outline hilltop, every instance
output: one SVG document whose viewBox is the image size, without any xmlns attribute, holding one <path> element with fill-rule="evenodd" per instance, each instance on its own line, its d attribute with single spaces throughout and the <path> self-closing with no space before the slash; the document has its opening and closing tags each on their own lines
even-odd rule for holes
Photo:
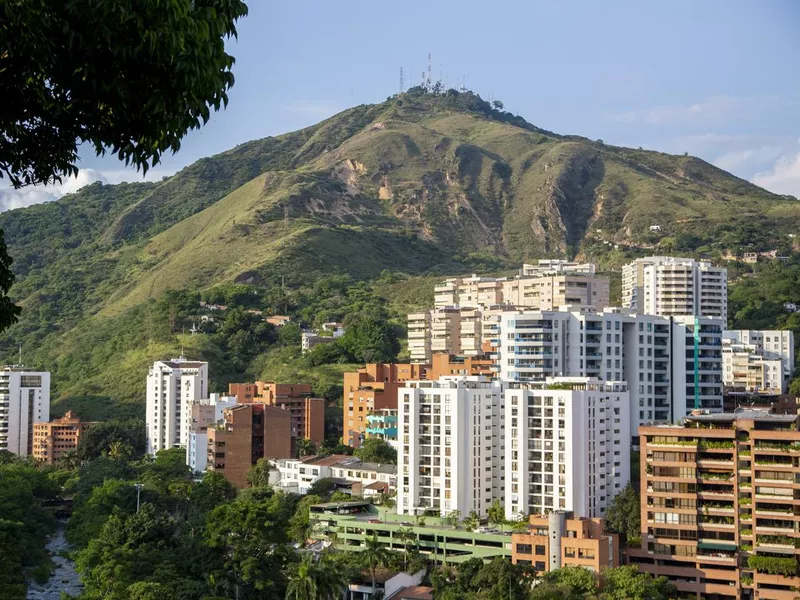
<svg viewBox="0 0 800 600">
<path fill-rule="evenodd" d="M 72 383 L 58 393 L 112 394 L 114 383 L 92 363 L 86 367 L 85 380 L 103 382 L 79 386 L 73 363 L 81 361 L 87 332 L 106 331 L 125 340 L 134 319 L 171 289 L 202 290 L 222 283 L 242 283 L 269 289 L 284 285 L 293 290 L 311 286 L 323 275 L 344 274 L 356 281 L 373 281 L 386 271 L 415 276 L 508 270 L 537 257 L 579 257 L 612 270 L 630 258 L 659 251 L 718 257 L 728 251 L 785 249 L 800 215 L 800 202 L 773 194 L 693 157 L 616 147 L 577 136 L 560 135 L 535 127 L 520 117 L 498 110 L 471 92 L 434 93 L 414 88 L 379 104 L 356 106 L 304 130 L 245 143 L 227 152 L 201 160 L 159 183 L 107 185 L 96 183 L 58 201 L 0 214 L 18 280 L 11 293 L 24 308 L 23 319 L 0 339 L 4 356 L 11 356 L 21 340 L 33 361 L 66 375 Z M 141 366 L 176 345 L 174 341 L 144 349 L 122 341 L 107 346 L 103 364 Z"/>
</svg>

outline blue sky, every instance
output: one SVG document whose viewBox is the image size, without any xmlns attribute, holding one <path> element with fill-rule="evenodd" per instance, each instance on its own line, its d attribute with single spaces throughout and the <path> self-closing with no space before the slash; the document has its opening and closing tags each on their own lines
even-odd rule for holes
<svg viewBox="0 0 800 600">
<path fill-rule="evenodd" d="M 610 143 L 695 155 L 776 192 L 800 195 L 800 79 L 797 74 L 800 44 L 800 3 L 792 0 L 762 2 L 669 0 L 657 6 L 652 2 L 407 1 L 400 3 L 353 0 L 343 3 L 306 0 L 277 1 L 249 0 L 250 15 L 239 24 L 239 39 L 228 44 L 237 61 L 229 106 L 200 131 L 188 135 L 179 154 L 166 157 L 149 177 L 170 174 L 200 158 L 225 150 L 241 142 L 303 127 L 355 104 L 377 102 L 398 91 L 400 66 L 404 66 L 407 86 L 418 83 L 431 52 L 434 78 L 442 77 L 450 88 L 460 84 L 465 76 L 467 87 L 487 98 L 501 99 L 507 108 L 535 125 L 561 133 L 578 134 Z M 110 182 L 137 178 L 117 161 L 85 153 L 80 178 L 53 189 L 22 190 L 13 199 L 15 206 L 48 199 L 100 177 Z"/>
</svg>

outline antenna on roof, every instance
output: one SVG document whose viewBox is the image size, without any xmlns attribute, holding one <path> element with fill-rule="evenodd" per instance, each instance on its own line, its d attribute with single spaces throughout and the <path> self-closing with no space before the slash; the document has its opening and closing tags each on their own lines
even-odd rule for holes
<svg viewBox="0 0 800 600">
<path fill-rule="evenodd" d="M 22 359 L 22 345 L 23 344 L 19 343 L 19 366 L 21 367 L 23 366 Z"/>
</svg>

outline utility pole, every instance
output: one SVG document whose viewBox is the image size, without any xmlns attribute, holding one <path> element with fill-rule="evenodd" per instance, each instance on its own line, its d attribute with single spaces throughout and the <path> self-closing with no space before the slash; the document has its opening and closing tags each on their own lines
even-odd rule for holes
<svg viewBox="0 0 800 600">
<path fill-rule="evenodd" d="M 139 483 L 135 483 L 134 485 L 137 491 L 137 502 L 136 511 L 138 514 L 140 507 L 140 493 L 143 486 L 143 484 Z"/>
</svg>

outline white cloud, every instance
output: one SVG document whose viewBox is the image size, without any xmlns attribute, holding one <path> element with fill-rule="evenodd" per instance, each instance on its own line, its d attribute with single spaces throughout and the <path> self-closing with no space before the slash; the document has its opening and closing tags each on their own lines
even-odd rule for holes
<svg viewBox="0 0 800 600">
<path fill-rule="evenodd" d="M 721 155 L 713 160 L 714 165 L 727 171 L 733 171 L 772 162 L 779 157 L 785 152 L 786 148 L 779 146 L 762 146 L 760 147 L 752 148 L 728 152 Z"/>
<path fill-rule="evenodd" d="M 799 104 L 796 98 L 785 98 L 774 96 L 739 97 L 723 95 L 719 95 L 694 103 L 686 105 L 666 105 L 625 112 L 614 115 L 614 120 L 625 123 L 643 123 L 653 125 L 670 125 L 680 123 L 723 121 L 745 112 L 750 118 L 756 113 L 775 109 L 783 106 Z"/>
<path fill-rule="evenodd" d="M 158 170 L 150 170 L 144 178 L 134 171 L 128 170 L 111 171 L 103 172 L 89 168 L 79 170 L 77 176 L 63 179 L 62 183 L 44 186 L 29 186 L 18 189 L 8 187 L 0 189 L 0 212 L 34 205 L 57 200 L 65 195 L 73 193 L 85 186 L 98 181 L 104 184 L 111 184 L 134 181 L 156 181 L 168 173 Z"/>
<path fill-rule="evenodd" d="M 771 170 L 758 173 L 752 179 L 753 183 L 771 191 L 775 193 L 784 194 L 790 194 L 800 198 L 800 152 L 795 154 L 783 156 L 775 163 Z"/>
</svg>

